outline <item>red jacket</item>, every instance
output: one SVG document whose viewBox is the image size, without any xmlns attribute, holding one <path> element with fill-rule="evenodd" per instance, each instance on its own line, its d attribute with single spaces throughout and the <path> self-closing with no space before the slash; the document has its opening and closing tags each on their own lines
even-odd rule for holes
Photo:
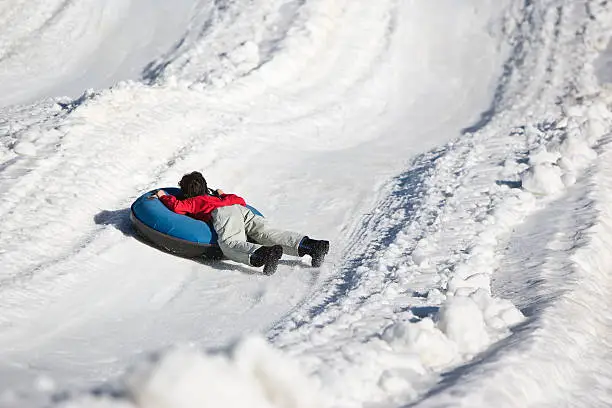
<svg viewBox="0 0 612 408">
<path fill-rule="evenodd" d="M 221 194 L 219 197 L 207 195 L 203 195 L 185 199 L 180 201 L 172 195 L 167 194 L 159 198 L 164 205 L 171 210 L 179 214 L 185 214 L 197 219 L 207 222 L 211 220 L 211 212 L 217 208 L 237 204 L 246 206 L 245 200 L 237 195 L 231 194 Z"/>
</svg>

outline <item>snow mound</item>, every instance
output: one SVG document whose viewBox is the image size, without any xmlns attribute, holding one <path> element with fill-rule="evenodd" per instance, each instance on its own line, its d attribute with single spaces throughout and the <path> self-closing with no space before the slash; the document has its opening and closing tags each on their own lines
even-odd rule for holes
<svg viewBox="0 0 612 408">
<path fill-rule="evenodd" d="M 563 140 L 559 143 L 553 143 L 549 146 L 540 146 L 537 151 L 531 152 L 529 159 L 530 167 L 521 176 L 522 185 L 525 190 L 538 195 L 550 195 L 564 191 L 566 187 L 574 184 L 579 173 L 594 161 L 597 155 L 592 146 L 601 136 L 611 117 L 609 112 L 604 103 L 595 100 L 591 105 L 581 105 L 573 106 L 567 109 L 567 117 L 557 123 L 557 127 L 565 132 Z"/>
<path fill-rule="evenodd" d="M 321 407 L 323 403 L 315 384 L 303 375 L 297 365 L 270 346 L 262 338 L 250 337 L 241 341 L 226 353 L 203 353 L 193 348 L 185 346 L 178 346 L 136 366 L 124 379 L 119 394 L 125 396 L 113 399 L 108 396 L 96 397 L 89 395 L 61 404 L 63 408 L 108 407 L 170 408 L 231 407 L 274 408 L 310 408 Z"/>
</svg>

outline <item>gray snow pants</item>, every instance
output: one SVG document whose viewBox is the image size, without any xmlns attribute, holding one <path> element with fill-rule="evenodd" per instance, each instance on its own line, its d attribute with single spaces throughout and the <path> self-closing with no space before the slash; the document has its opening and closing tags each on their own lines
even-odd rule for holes
<svg viewBox="0 0 612 408">
<path fill-rule="evenodd" d="M 284 254 L 298 256 L 298 246 L 304 235 L 293 232 L 270 228 L 264 218 L 255 214 L 246 207 L 236 204 L 215 209 L 211 214 L 213 226 L 218 236 L 218 243 L 224 255 L 230 259 L 250 266 L 250 255 L 263 245 L 267 246 L 276 245 L 282 245 Z M 247 242 L 247 236 L 257 243 Z"/>
</svg>

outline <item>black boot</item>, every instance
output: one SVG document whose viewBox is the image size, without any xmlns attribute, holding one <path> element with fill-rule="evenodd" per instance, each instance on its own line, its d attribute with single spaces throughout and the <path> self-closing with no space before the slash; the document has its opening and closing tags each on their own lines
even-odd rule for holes
<svg viewBox="0 0 612 408">
<path fill-rule="evenodd" d="M 266 275 L 272 275 L 276 271 L 279 261 L 283 254 L 283 250 L 281 245 L 275 245 L 273 246 L 263 246 L 259 248 L 251 255 L 250 260 L 251 265 L 255 267 L 259 267 L 264 266 L 263 273 Z"/>
<path fill-rule="evenodd" d="M 323 240 L 315 240 L 311 239 L 307 236 L 305 236 L 300 243 L 298 249 L 298 256 L 310 255 L 312 258 L 311 265 L 314 267 L 319 267 L 321 266 L 326 255 L 329 251 L 329 241 Z"/>
</svg>

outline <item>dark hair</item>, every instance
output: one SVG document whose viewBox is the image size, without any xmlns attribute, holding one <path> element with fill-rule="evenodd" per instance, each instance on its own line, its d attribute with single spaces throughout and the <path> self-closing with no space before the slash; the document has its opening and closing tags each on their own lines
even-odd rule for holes
<svg viewBox="0 0 612 408">
<path fill-rule="evenodd" d="M 179 180 L 179 185 L 183 194 L 184 198 L 189 198 L 208 194 L 207 182 L 200 172 L 194 171 L 194 172 L 184 175 L 180 181 Z"/>
</svg>

